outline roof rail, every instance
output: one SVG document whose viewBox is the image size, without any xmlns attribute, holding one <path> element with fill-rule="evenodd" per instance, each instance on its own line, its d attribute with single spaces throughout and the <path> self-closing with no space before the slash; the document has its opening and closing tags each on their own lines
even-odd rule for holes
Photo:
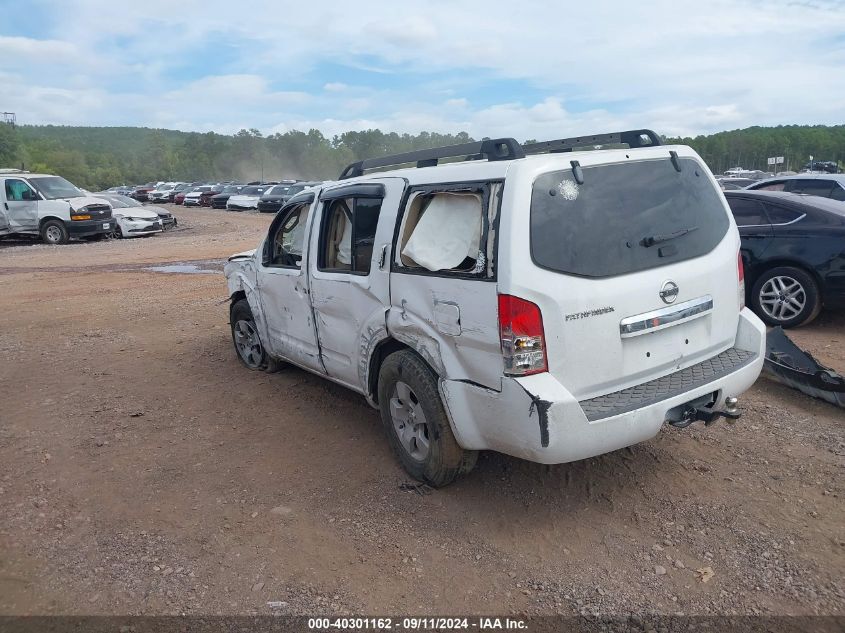
<svg viewBox="0 0 845 633">
<path fill-rule="evenodd" d="M 20 169 L 12 168 L 0 168 L 0 173 L 11 174 L 19 174 L 30 173 L 29 171 Z"/>
<path fill-rule="evenodd" d="M 519 143 L 514 138 L 499 138 L 428 149 L 362 160 L 349 165 L 340 173 L 339 180 L 360 176 L 367 170 L 383 167 L 395 166 L 414 162 L 418 168 L 436 166 L 440 159 L 456 157 L 481 158 L 490 161 L 512 160 L 526 157 Z"/>
<path fill-rule="evenodd" d="M 661 145 L 660 138 L 650 129 L 639 129 L 618 132 L 560 139 L 523 145 L 522 148 L 526 154 L 555 153 L 568 152 L 577 147 L 612 144 L 626 144 L 631 148 L 651 147 Z"/>
</svg>

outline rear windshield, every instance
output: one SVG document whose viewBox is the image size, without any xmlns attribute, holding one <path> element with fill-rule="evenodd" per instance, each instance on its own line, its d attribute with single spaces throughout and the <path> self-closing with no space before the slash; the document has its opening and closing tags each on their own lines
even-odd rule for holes
<svg viewBox="0 0 845 633">
<path fill-rule="evenodd" d="M 712 250 L 726 234 L 730 223 L 720 193 L 712 184 L 700 166 L 692 159 L 679 159 L 680 173 L 668 159 L 583 167 L 583 184 L 578 184 L 571 169 L 544 174 L 536 179 L 532 192 L 530 230 L 532 259 L 539 266 L 558 272 L 587 277 L 607 277 L 640 271 L 700 256 Z"/>
</svg>

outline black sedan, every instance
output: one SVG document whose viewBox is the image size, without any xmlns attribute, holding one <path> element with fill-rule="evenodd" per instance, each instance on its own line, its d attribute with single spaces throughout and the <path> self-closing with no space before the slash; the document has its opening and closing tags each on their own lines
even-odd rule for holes
<svg viewBox="0 0 845 633">
<path fill-rule="evenodd" d="M 276 212 L 292 197 L 305 189 L 322 184 L 322 181 L 300 181 L 292 183 L 281 183 L 275 186 L 260 199 L 258 203 L 258 212 Z"/>
<path fill-rule="evenodd" d="M 817 316 L 822 308 L 845 309 L 845 207 L 840 203 L 829 199 L 783 192 L 742 190 L 724 192 L 736 220 L 742 240 L 741 251 L 744 265 L 748 304 L 763 321 L 772 326 L 794 327 L 807 324 Z"/>
<path fill-rule="evenodd" d="M 262 195 L 257 204 L 257 208 L 259 212 L 270 212 L 274 213 L 278 211 L 289 197 L 288 192 L 292 184 L 279 184 L 270 188 Z"/>
<path fill-rule="evenodd" d="M 224 187 L 222 191 L 211 197 L 211 207 L 217 209 L 226 209 L 226 205 L 230 197 L 240 192 L 244 185 L 236 184 L 230 184 Z"/>
</svg>

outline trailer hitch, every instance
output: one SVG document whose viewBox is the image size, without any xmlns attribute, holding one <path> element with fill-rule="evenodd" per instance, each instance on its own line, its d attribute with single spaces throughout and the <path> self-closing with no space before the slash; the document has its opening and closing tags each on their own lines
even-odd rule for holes
<svg viewBox="0 0 845 633">
<path fill-rule="evenodd" d="M 709 426 L 720 418 L 725 417 L 729 422 L 733 422 L 741 416 L 741 411 L 737 408 L 738 399 L 734 397 L 727 397 L 723 408 L 719 408 L 716 403 L 708 406 L 702 405 L 697 406 L 693 405 L 686 406 L 681 415 L 681 420 L 673 421 L 669 423 L 677 428 L 685 428 L 694 422 L 699 421 L 703 421 L 705 426 Z"/>
</svg>

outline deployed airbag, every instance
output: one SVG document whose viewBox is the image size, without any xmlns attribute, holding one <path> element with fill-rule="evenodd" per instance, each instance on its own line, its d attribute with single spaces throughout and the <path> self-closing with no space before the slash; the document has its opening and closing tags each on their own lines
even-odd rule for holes
<svg viewBox="0 0 845 633">
<path fill-rule="evenodd" d="M 419 265 L 431 271 L 446 270 L 456 268 L 467 258 L 478 259 L 482 222 L 482 208 L 480 196 L 476 194 L 443 192 L 435 195 L 425 210 L 402 251 L 402 255 L 411 259 Z"/>
</svg>

